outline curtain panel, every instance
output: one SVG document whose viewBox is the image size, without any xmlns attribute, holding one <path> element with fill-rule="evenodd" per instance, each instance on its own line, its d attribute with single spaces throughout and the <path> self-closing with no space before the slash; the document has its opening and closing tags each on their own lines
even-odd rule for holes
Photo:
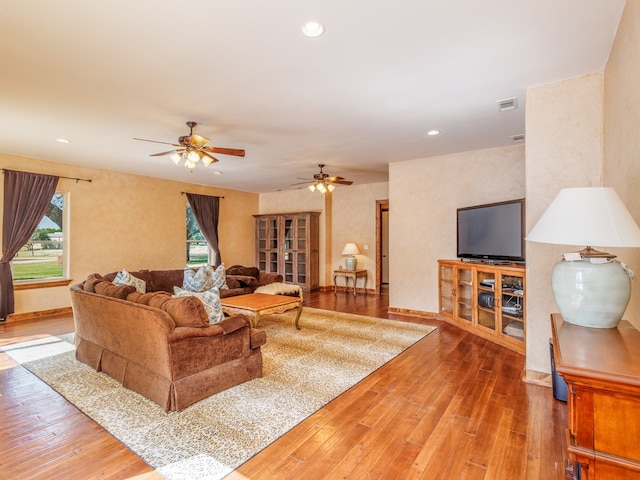
<svg viewBox="0 0 640 480">
<path fill-rule="evenodd" d="M 55 192 L 59 177 L 55 176 L 15 171 L 4 169 L 4 199 L 2 233 L 3 234 L 2 255 L 0 262 L 0 321 L 6 320 L 7 316 L 14 312 L 14 300 L 13 281 L 10 263 L 21 247 L 25 245 L 37 227 L 40 221 L 45 214 Z"/>
<path fill-rule="evenodd" d="M 195 218 L 202 233 L 205 237 L 216 256 L 216 262 L 219 266 L 222 262 L 221 253 L 218 246 L 218 232 L 219 210 L 219 205 L 220 197 L 203 195 L 190 193 L 186 193 L 187 198 Z"/>
</svg>

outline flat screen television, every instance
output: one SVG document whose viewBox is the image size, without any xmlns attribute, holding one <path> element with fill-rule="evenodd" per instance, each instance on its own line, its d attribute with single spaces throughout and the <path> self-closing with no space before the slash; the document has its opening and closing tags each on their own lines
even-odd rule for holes
<svg viewBox="0 0 640 480">
<path fill-rule="evenodd" d="M 525 262 L 525 199 L 518 199 L 509 201 L 466 207 L 457 209 L 457 258 L 491 261 L 496 260 L 514 262 Z"/>
</svg>

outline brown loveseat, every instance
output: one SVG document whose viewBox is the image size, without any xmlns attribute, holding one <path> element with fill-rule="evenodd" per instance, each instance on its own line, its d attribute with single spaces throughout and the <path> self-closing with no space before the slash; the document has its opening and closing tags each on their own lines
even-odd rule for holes
<svg viewBox="0 0 640 480">
<path fill-rule="evenodd" d="M 174 271 L 152 271 L 144 270 L 130 273 L 147 281 L 147 293 L 137 293 L 134 286 L 116 286 L 109 280 L 110 276 L 91 275 L 83 282 L 72 286 L 70 290 L 74 316 L 76 337 L 76 358 L 99 371 L 107 373 L 125 386 L 147 397 L 167 410 L 181 410 L 202 399 L 250 379 L 262 376 L 262 357 L 260 348 L 266 341 L 266 335 L 263 331 L 251 328 L 249 320 L 242 315 L 227 317 L 219 323 L 211 324 L 201 301 L 194 297 L 173 298 L 168 292 L 173 290 L 176 277 Z M 183 285 L 181 276 L 177 285 Z"/>
</svg>

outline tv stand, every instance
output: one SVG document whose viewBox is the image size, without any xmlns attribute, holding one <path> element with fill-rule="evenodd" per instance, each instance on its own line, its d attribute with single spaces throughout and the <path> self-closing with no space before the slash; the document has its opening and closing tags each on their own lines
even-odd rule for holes
<svg viewBox="0 0 640 480">
<path fill-rule="evenodd" d="M 525 353 L 525 301 L 526 297 L 525 276 L 525 266 L 511 263 L 485 263 L 484 259 L 464 259 L 462 260 L 439 260 L 439 314 L 448 322 L 475 334 L 523 354 Z"/>
</svg>

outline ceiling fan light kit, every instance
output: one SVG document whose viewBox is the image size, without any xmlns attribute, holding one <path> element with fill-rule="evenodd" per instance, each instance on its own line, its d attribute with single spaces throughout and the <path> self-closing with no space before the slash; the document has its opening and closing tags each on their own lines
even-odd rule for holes
<svg viewBox="0 0 640 480">
<path fill-rule="evenodd" d="M 200 161 L 206 167 L 212 163 L 217 162 L 217 158 L 213 157 L 210 153 L 214 153 L 244 157 L 246 152 L 241 149 L 235 149 L 215 147 L 206 145 L 210 140 L 207 138 L 193 133 L 193 129 L 198 123 L 189 120 L 186 124 L 190 129 L 189 135 L 179 136 L 177 144 L 137 138 L 133 140 L 137 140 L 171 145 L 178 148 L 174 150 L 152 154 L 150 156 L 161 156 L 168 155 L 170 160 L 179 165 L 181 161 L 184 162 L 184 166 L 189 169 L 193 169 Z"/>
</svg>

